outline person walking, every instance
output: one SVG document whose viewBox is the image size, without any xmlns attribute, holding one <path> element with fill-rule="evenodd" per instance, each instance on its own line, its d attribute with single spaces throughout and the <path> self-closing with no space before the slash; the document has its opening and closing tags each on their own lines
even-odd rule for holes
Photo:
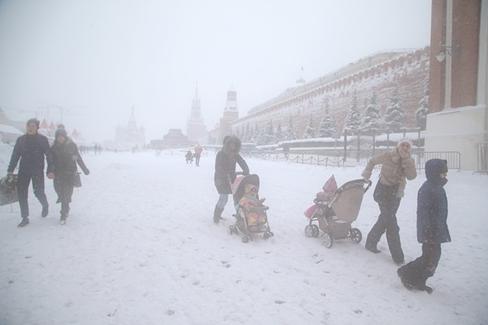
<svg viewBox="0 0 488 325">
<path fill-rule="evenodd" d="M 194 149 L 194 153 L 195 161 L 196 166 L 199 167 L 200 160 L 203 149 L 203 147 L 201 145 L 197 144 Z"/>
<path fill-rule="evenodd" d="M 249 169 L 247 164 L 239 153 L 241 148 L 241 142 L 239 138 L 235 136 L 225 136 L 223 143 L 223 148 L 216 154 L 214 181 L 215 186 L 219 195 L 219 198 L 214 210 L 213 221 L 217 224 L 222 218 L 221 216 L 227 203 L 229 194 L 232 194 L 231 185 L 236 178 L 236 163 L 240 166 L 244 175 L 249 175 Z"/>
<path fill-rule="evenodd" d="M 402 139 L 393 151 L 378 155 L 370 160 L 362 174 L 365 179 L 369 180 L 371 176 L 373 168 L 377 165 L 382 165 L 379 180 L 375 188 L 374 195 L 374 200 L 378 203 L 380 210 L 380 214 L 377 221 L 368 234 L 365 246 L 366 249 L 374 253 L 379 253 L 377 245 L 382 235 L 386 232 L 386 236 L 390 252 L 393 260 L 396 264 L 400 265 L 404 263 L 404 255 L 401 244 L 396 214 L 403 196 L 406 183 L 406 179 L 413 180 L 417 176 L 414 161 L 411 157 L 411 150 L 412 144 L 408 139 Z"/>
<path fill-rule="evenodd" d="M 417 208 L 417 236 L 418 242 L 422 244 L 422 255 L 415 260 L 399 268 L 397 272 L 404 285 L 409 289 L 423 290 L 430 293 L 434 290 L 426 284 L 426 280 L 434 275 L 438 265 L 441 255 L 441 244 L 452 241 L 447 224 L 448 208 L 448 202 L 446 192 L 444 188 L 447 182 L 447 161 L 439 159 L 431 159 L 425 163 L 425 171 L 427 179 L 421 187 L 418 193 Z"/>
<path fill-rule="evenodd" d="M 61 224 L 64 224 L 68 216 L 70 209 L 69 205 L 71 201 L 76 178 L 79 177 L 77 173 L 77 165 L 79 165 L 85 175 L 89 175 L 89 171 L 80 155 L 77 145 L 67 135 L 65 128 L 58 128 L 55 133 L 55 141 L 50 150 L 50 154 L 52 158 L 52 163 L 48 168 L 48 178 L 53 179 L 54 187 L 58 197 L 57 203 L 61 203 L 60 220 Z"/>
<path fill-rule="evenodd" d="M 49 143 L 47 137 L 38 133 L 40 122 L 34 118 L 28 120 L 26 124 L 26 133 L 18 138 L 15 144 L 7 171 L 8 175 L 11 177 L 19 162 L 17 190 L 21 215 L 22 220 L 17 227 L 23 227 L 29 224 L 28 187 L 32 180 L 34 194 L 42 206 L 42 218 L 48 215 L 49 206 L 45 192 L 44 185 L 44 175 L 45 159 L 49 169 L 51 162 L 49 151 Z"/>
</svg>

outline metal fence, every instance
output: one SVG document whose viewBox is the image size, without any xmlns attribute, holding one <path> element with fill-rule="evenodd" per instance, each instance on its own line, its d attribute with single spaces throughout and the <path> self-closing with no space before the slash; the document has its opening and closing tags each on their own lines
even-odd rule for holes
<svg viewBox="0 0 488 325">
<path fill-rule="evenodd" d="M 419 169 L 425 169 L 425 162 L 431 159 L 442 159 L 447 160 L 448 169 L 453 170 L 451 169 L 460 170 L 461 168 L 461 156 L 460 152 L 452 151 L 445 152 L 417 152 L 414 156 L 416 160 L 418 170 Z"/>
<path fill-rule="evenodd" d="M 296 163 L 305 164 L 318 165 L 328 167 L 341 167 L 345 166 L 345 162 L 343 158 L 339 156 L 324 155 L 323 153 L 314 153 L 310 152 L 297 154 L 291 153 L 287 154 L 279 152 L 275 152 L 271 151 L 267 152 L 257 152 L 248 153 L 247 156 L 263 159 L 276 161 L 279 160 L 284 160 Z M 425 165 L 425 162 L 431 159 L 442 159 L 447 160 L 449 170 L 460 170 L 461 166 L 461 156 L 460 152 L 453 151 L 445 152 L 428 152 L 417 150 L 413 150 L 412 155 L 418 169 L 424 169 Z M 366 152 L 360 155 L 365 158 L 369 156 Z M 486 145 L 484 151 L 486 155 Z"/>
<path fill-rule="evenodd" d="M 488 143 L 480 143 L 478 144 L 477 157 L 477 172 L 482 173 L 488 173 Z"/>
</svg>

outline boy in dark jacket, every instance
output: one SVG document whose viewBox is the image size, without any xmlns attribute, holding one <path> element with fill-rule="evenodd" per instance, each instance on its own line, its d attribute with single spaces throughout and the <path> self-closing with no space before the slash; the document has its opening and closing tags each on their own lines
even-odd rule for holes
<svg viewBox="0 0 488 325">
<path fill-rule="evenodd" d="M 12 175 L 19 162 L 17 190 L 22 220 L 17 227 L 23 227 L 29 224 L 28 188 L 32 179 L 34 193 L 42 206 L 42 217 L 48 216 L 48 203 L 44 188 L 44 160 L 46 159 L 49 168 L 51 162 L 49 154 L 49 143 L 47 137 L 38 133 L 40 122 L 36 119 L 29 119 L 26 124 L 26 134 L 19 137 L 17 140 L 13 150 L 8 168 L 8 175 Z"/>
<path fill-rule="evenodd" d="M 397 272 L 403 284 L 409 289 L 423 290 L 431 293 L 433 289 L 426 285 L 426 280 L 433 275 L 438 265 L 441 254 L 441 243 L 450 242 L 451 240 L 447 224 L 448 206 L 447 196 L 443 187 L 447 182 L 447 161 L 439 159 L 432 159 L 426 162 L 425 169 L 427 180 L 421 187 L 418 193 L 417 218 L 417 236 L 419 243 L 422 243 L 422 256 L 404 266 L 400 267 Z"/>
<path fill-rule="evenodd" d="M 57 203 L 61 203 L 61 215 L 60 220 L 61 224 L 64 224 L 70 209 L 69 205 L 72 197 L 74 185 L 74 180 L 77 173 L 77 165 L 79 165 L 85 175 L 89 175 L 89 171 L 82 159 L 79 153 L 77 146 L 68 136 L 64 128 L 58 128 L 55 133 L 55 141 L 50 150 L 50 154 L 52 158 L 52 163 L 48 169 L 48 178 L 53 179 L 54 181 L 54 187 L 58 197 Z"/>
<path fill-rule="evenodd" d="M 228 200 L 228 195 L 232 194 L 231 185 L 236 178 L 236 165 L 238 163 L 242 170 L 244 175 L 249 175 L 249 170 L 248 165 L 239 153 L 241 146 L 241 141 L 235 136 L 225 136 L 223 143 L 223 148 L 217 153 L 215 165 L 214 183 L 219 195 L 219 199 L 215 207 L 213 219 L 214 223 L 218 223 L 222 218 L 221 216 Z"/>
</svg>

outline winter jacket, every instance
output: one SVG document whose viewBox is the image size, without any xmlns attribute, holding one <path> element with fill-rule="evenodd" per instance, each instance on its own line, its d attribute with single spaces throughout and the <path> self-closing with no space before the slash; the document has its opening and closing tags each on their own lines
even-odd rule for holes
<svg viewBox="0 0 488 325">
<path fill-rule="evenodd" d="M 418 191 L 417 214 L 417 238 L 420 243 L 427 243 L 438 244 L 451 241 L 450 235 L 447 224 L 448 208 L 447 196 L 443 186 L 447 183 L 447 179 L 440 177 L 441 173 L 447 172 L 447 160 L 432 159 L 426 162 L 425 170 L 427 179 Z"/>
<path fill-rule="evenodd" d="M 410 158 L 405 159 L 401 157 L 396 148 L 393 151 L 378 155 L 370 160 L 362 174 L 363 178 L 370 179 L 373 168 L 377 165 L 381 164 L 380 179 L 381 184 L 388 186 L 394 186 L 398 185 L 396 196 L 402 198 L 406 184 L 406 179 L 412 180 L 417 176 L 414 159 Z"/>
<path fill-rule="evenodd" d="M 51 161 L 49 153 L 49 143 L 47 137 L 40 134 L 30 135 L 31 134 L 26 134 L 19 137 L 17 140 L 13 150 L 8 168 L 8 173 L 13 173 L 20 158 L 19 170 L 19 174 L 39 175 L 43 173 L 45 165 L 43 160 L 46 159 L 49 168 Z"/>
<path fill-rule="evenodd" d="M 68 138 L 64 143 L 55 142 L 52 146 L 50 150 L 50 155 L 52 158 L 52 163 L 48 169 L 48 173 L 52 172 L 57 176 L 69 176 L 74 175 L 77 171 L 77 165 L 79 165 L 82 170 L 84 174 L 89 174 L 89 171 L 85 164 L 80 155 L 76 144 L 72 140 Z"/>
<path fill-rule="evenodd" d="M 215 165 L 214 183 L 219 194 L 232 194 L 231 183 L 236 179 L 236 163 L 240 166 L 244 175 L 249 175 L 249 169 L 247 164 L 243 158 L 239 154 L 241 142 L 236 136 L 229 136 L 224 142 L 223 148 L 217 153 Z"/>
</svg>

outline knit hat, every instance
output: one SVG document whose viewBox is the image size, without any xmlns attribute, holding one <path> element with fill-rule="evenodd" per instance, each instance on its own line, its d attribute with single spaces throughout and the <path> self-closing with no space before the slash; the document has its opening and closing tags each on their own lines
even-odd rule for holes
<svg viewBox="0 0 488 325">
<path fill-rule="evenodd" d="M 397 148 L 401 146 L 400 145 L 404 143 L 408 143 L 412 149 L 413 145 L 411 140 L 407 138 L 404 138 L 400 140 L 397 144 Z"/>
</svg>

